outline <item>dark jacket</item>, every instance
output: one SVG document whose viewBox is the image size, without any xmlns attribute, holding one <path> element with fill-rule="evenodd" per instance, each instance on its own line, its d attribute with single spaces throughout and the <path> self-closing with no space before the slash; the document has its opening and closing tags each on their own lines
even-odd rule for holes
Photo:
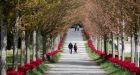
<svg viewBox="0 0 140 75">
<path fill-rule="evenodd" d="M 77 50 L 77 45 L 74 45 L 74 50 Z"/>
<path fill-rule="evenodd" d="M 68 45 L 69 49 L 72 49 L 73 47 L 72 43 L 71 43 Z"/>
</svg>

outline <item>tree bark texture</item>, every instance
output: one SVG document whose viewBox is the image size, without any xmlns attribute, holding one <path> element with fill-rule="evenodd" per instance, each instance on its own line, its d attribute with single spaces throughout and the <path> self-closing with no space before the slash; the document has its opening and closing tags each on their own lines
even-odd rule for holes
<svg viewBox="0 0 140 75">
<path fill-rule="evenodd" d="M 0 69 L 1 73 L 0 74 L 2 75 L 6 75 L 6 54 L 7 40 L 7 27 L 8 25 L 7 16 L 9 13 L 7 8 L 6 10 L 7 6 L 7 2 L 4 0 L 2 0 L 1 3 L 2 8 L 1 6 L 2 10 L 1 8 L 2 11 L 1 11 L 3 15 L 3 17 L 1 17 L 0 21 L 1 19 L 1 26 L 0 24 L 1 28 L 0 26 L 1 29 L 1 33 L 0 31 L 1 35 L 1 56 L 0 60 L 1 64 L 0 63 L 1 68 L 0 66 L 1 70 Z"/>
<path fill-rule="evenodd" d="M 7 23 L 6 19 L 2 19 L 1 22 L 1 75 L 6 75 L 6 54 L 7 40 Z"/>
<path fill-rule="evenodd" d="M 43 37 L 43 43 L 42 41 L 43 45 L 43 58 L 45 59 L 44 53 L 45 54 L 46 54 L 47 46 L 47 38 L 45 34 Z"/>
<path fill-rule="evenodd" d="M 120 46 L 119 41 L 120 43 L 119 36 L 118 34 L 117 39 L 117 47 L 118 55 L 118 59 L 121 60 L 121 53 Z"/>
<path fill-rule="evenodd" d="M 33 52 L 33 61 L 36 61 L 36 34 L 37 34 L 35 30 L 33 32 L 33 42 L 32 46 L 33 44 L 33 50 L 32 48 Z"/>
<path fill-rule="evenodd" d="M 40 42 L 39 38 L 40 34 L 39 36 L 39 31 L 37 31 L 37 32 L 36 36 L 37 34 L 36 39 L 36 58 L 40 58 L 40 51 L 39 53 L 40 47 Z"/>
<path fill-rule="evenodd" d="M 16 22 L 14 26 L 13 33 L 13 66 L 17 72 L 18 67 L 17 69 L 18 65 L 18 35 L 17 26 L 19 25 L 19 21 L 20 19 L 21 18 L 17 17 Z"/>
<path fill-rule="evenodd" d="M 139 41 L 138 37 L 138 33 L 136 33 L 135 36 L 135 63 L 136 67 L 139 67 L 139 56 L 138 45 Z"/>
<path fill-rule="evenodd" d="M 104 39 L 104 51 L 106 55 L 107 53 L 107 38 L 105 34 Z"/>
<path fill-rule="evenodd" d="M 123 62 L 125 57 L 124 56 L 124 31 L 122 31 L 121 38 L 121 43 L 122 47 L 121 45 L 122 49 L 121 47 L 122 50 L 121 55 L 122 53 L 121 57 L 122 55 L 122 60 Z"/>
<path fill-rule="evenodd" d="M 26 49 L 26 63 L 28 63 L 29 65 L 30 61 L 30 47 L 29 49 L 30 43 L 30 34 L 27 30 L 25 36 Z"/>
<path fill-rule="evenodd" d="M 112 54 L 115 59 L 115 53 L 114 42 L 114 36 L 112 32 L 111 36 L 112 42 Z"/>
<path fill-rule="evenodd" d="M 25 60 L 25 52 L 26 48 L 25 43 L 25 31 L 22 32 L 21 43 L 21 65 L 24 66 Z"/>
<path fill-rule="evenodd" d="M 132 34 L 130 38 L 132 39 L 130 39 L 131 45 L 131 62 L 134 63 L 135 59 L 135 44 L 134 39 L 134 35 Z"/>
</svg>

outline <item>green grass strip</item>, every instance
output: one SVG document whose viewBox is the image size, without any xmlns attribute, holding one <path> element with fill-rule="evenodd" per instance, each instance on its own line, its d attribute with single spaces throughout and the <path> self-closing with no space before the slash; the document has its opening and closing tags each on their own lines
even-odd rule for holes
<svg viewBox="0 0 140 75">
<path fill-rule="evenodd" d="M 43 75 L 48 67 L 46 63 L 43 63 L 38 66 L 38 67 L 28 71 L 26 74 L 27 75 Z"/>
<path fill-rule="evenodd" d="M 90 47 L 86 44 L 86 49 L 89 56 L 91 58 L 95 61 L 98 62 L 96 63 L 102 67 L 100 68 L 102 68 L 110 75 L 136 75 L 132 73 L 131 73 L 126 69 L 122 68 L 118 65 L 114 64 L 115 63 L 110 62 L 104 58 L 101 57 L 93 52 L 92 51 Z"/>
<path fill-rule="evenodd" d="M 84 33 L 82 33 L 83 41 L 87 41 L 87 39 Z"/>
<path fill-rule="evenodd" d="M 59 58 L 61 57 L 61 53 L 60 52 L 55 55 L 53 56 L 49 56 L 51 57 L 46 59 L 48 60 L 47 63 L 54 63 L 58 62 Z"/>
</svg>

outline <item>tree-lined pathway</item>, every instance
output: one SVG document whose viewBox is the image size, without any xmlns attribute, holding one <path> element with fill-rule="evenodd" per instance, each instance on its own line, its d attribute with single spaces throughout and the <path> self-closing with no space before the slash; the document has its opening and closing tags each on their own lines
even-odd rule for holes
<svg viewBox="0 0 140 75">
<path fill-rule="evenodd" d="M 95 61 L 92 61 L 88 56 L 86 52 L 85 45 L 86 41 L 83 41 L 82 34 L 82 32 L 80 31 L 76 31 L 75 33 L 74 29 L 69 29 L 67 33 L 66 39 L 64 47 L 64 52 L 63 50 L 62 56 L 59 61 L 58 63 L 54 63 L 48 64 L 49 67 L 45 74 L 46 75 L 107 75 L 105 71 L 98 66 Z M 72 42 L 72 44 L 77 43 L 78 49 L 78 53 L 76 54 L 73 50 L 73 54 L 69 54 L 69 49 L 67 47 L 70 42 Z"/>
</svg>

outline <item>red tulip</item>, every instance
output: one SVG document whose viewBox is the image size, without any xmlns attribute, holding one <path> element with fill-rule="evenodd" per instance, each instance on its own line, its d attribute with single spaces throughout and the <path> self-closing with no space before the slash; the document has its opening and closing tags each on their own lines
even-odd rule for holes
<svg viewBox="0 0 140 75">
<path fill-rule="evenodd" d="M 121 66 L 122 67 L 127 69 L 131 72 L 133 72 L 137 74 L 135 75 L 140 75 L 140 66 L 139 68 L 135 67 L 135 64 L 133 63 L 131 63 L 131 61 L 126 59 L 123 61 L 118 59 L 118 58 L 117 54 L 114 59 L 112 56 L 112 54 L 108 55 L 103 52 L 100 50 L 96 50 L 96 49 L 92 43 L 92 41 L 90 40 L 88 40 L 88 44 L 92 51 L 99 55 L 100 56 L 113 63 Z M 86 35 L 87 35 L 87 34 L 86 33 Z"/>
</svg>

